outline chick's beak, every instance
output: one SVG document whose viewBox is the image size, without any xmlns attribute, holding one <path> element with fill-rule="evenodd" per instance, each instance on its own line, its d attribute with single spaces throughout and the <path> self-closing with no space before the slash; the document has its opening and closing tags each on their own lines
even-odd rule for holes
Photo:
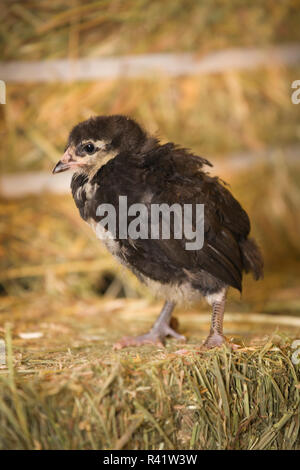
<svg viewBox="0 0 300 470">
<path fill-rule="evenodd" d="M 75 166 L 79 166 L 79 162 L 75 161 L 72 154 L 71 150 L 68 148 L 65 152 L 62 158 L 58 162 L 53 169 L 52 173 L 54 174 L 65 171 Z"/>
</svg>

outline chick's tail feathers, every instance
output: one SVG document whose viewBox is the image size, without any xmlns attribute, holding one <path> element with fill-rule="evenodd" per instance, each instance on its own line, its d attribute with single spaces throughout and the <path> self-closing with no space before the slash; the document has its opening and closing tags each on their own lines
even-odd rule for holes
<svg viewBox="0 0 300 470">
<path fill-rule="evenodd" d="M 249 238 L 244 240 L 239 243 L 241 249 L 243 265 L 244 269 L 246 273 L 252 272 L 253 276 L 255 280 L 262 279 L 264 274 L 263 270 L 264 264 L 263 258 L 261 252 L 254 239 Z"/>
</svg>

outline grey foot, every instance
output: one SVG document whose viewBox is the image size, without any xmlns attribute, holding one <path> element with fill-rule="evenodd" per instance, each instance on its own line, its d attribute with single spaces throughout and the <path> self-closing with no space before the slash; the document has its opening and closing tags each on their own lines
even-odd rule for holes
<svg viewBox="0 0 300 470">
<path fill-rule="evenodd" d="M 118 342 L 114 344 L 113 348 L 117 350 L 125 347 L 134 346 L 139 346 L 145 344 L 150 344 L 162 346 L 164 345 L 164 340 L 166 336 L 171 336 L 181 341 L 185 341 L 187 339 L 182 335 L 181 335 L 174 330 L 168 325 L 162 325 L 158 331 L 152 330 L 146 334 L 134 337 L 124 337 Z"/>
<path fill-rule="evenodd" d="M 241 346 L 230 341 L 224 336 L 220 334 L 214 333 L 209 335 L 201 347 L 202 350 L 206 350 L 211 349 L 216 347 L 220 347 L 224 344 L 225 344 L 233 350 L 237 350 L 242 347 Z"/>
<path fill-rule="evenodd" d="M 203 349 L 211 349 L 213 348 L 222 346 L 225 342 L 226 343 L 226 337 L 218 333 L 211 333 L 207 338 L 204 343 L 203 345 Z"/>
</svg>

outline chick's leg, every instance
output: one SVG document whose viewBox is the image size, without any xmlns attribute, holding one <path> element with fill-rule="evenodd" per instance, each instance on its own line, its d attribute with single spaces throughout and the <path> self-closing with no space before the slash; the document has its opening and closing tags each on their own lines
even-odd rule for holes
<svg viewBox="0 0 300 470">
<path fill-rule="evenodd" d="M 114 349 L 120 349 L 124 347 L 131 346 L 136 346 L 144 344 L 158 344 L 163 345 L 166 336 L 171 336 L 179 340 L 184 341 L 185 337 L 176 332 L 170 325 L 172 313 L 176 303 L 170 301 L 166 301 L 160 314 L 156 321 L 149 332 L 143 335 L 135 337 L 126 337 L 122 339 L 114 345 Z"/>
<path fill-rule="evenodd" d="M 210 332 L 207 338 L 204 343 L 204 348 L 210 349 L 215 347 L 220 346 L 226 341 L 226 339 L 223 334 L 223 323 L 225 307 L 226 297 L 226 291 L 220 298 L 212 302 L 212 310 L 213 308 L 212 316 Z"/>
</svg>

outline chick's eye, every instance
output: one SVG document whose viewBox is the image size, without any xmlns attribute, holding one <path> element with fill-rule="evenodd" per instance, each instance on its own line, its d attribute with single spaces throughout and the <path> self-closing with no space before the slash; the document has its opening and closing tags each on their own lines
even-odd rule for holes
<svg viewBox="0 0 300 470">
<path fill-rule="evenodd" d="M 86 153 L 91 154 L 94 152 L 95 148 L 94 144 L 90 143 L 89 143 L 85 145 L 84 145 L 83 149 Z"/>
</svg>

